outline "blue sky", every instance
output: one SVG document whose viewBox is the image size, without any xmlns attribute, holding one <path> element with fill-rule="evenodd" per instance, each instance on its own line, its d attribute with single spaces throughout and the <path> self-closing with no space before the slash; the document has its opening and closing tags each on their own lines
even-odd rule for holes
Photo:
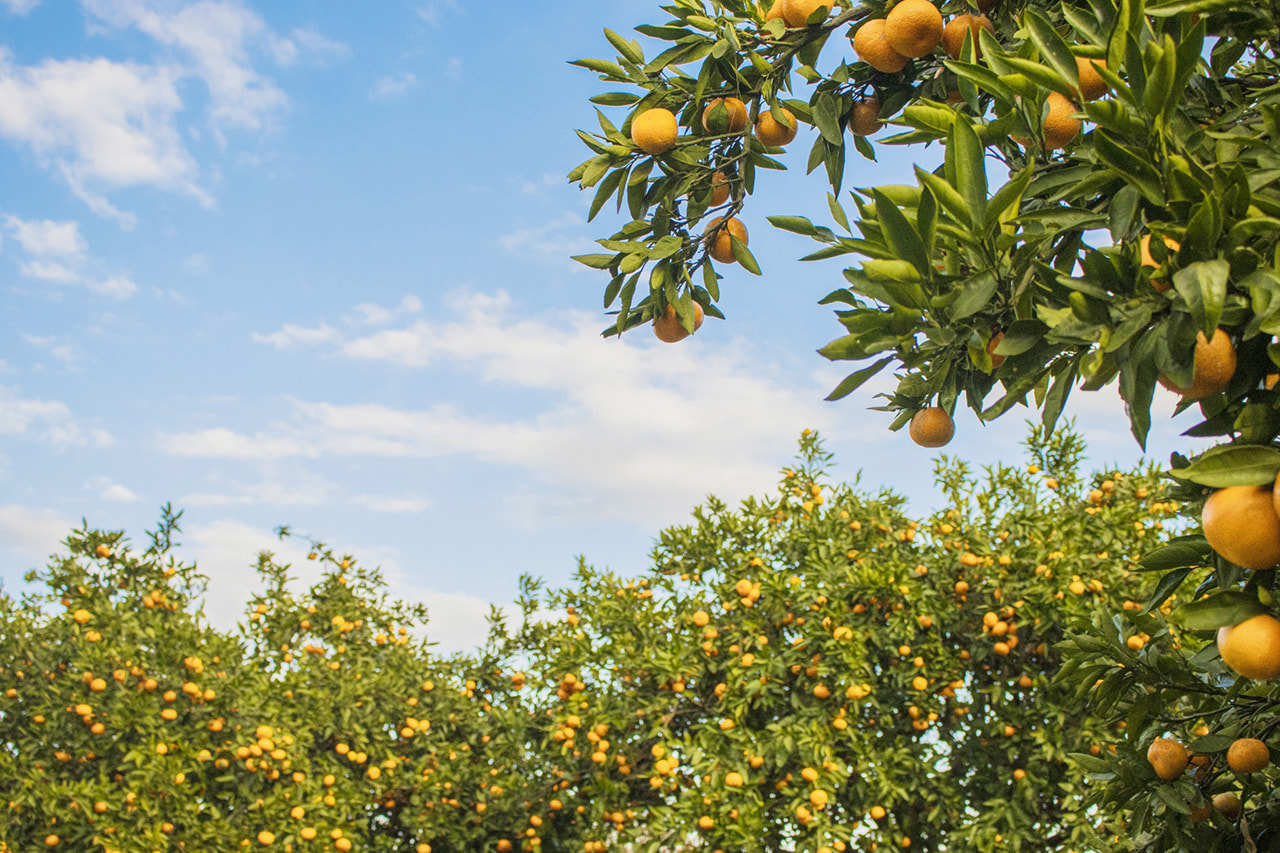
<svg viewBox="0 0 1280 853">
<path fill-rule="evenodd" d="M 893 486 L 921 513 L 933 505 L 932 454 L 887 431 L 888 416 L 867 410 L 883 381 L 836 405 L 821 400 L 844 373 L 813 353 L 841 330 L 818 299 L 841 282 L 838 264 L 797 265 L 813 244 L 767 226 L 768 213 L 800 213 L 827 221 L 823 178 L 801 174 L 811 137 L 803 133 L 788 156 L 793 172 L 763 175 L 744 216 L 764 277 L 731 269 L 721 291 L 728 322 L 710 320 L 693 339 L 668 347 L 641 329 L 620 341 L 600 339 L 602 277 L 569 261 L 616 223 L 584 221 L 589 199 L 563 178 L 586 154 L 572 130 L 596 126 L 588 97 L 606 86 L 566 60 L 612 56 L 600 28 L 622 31 L 662 17 L 653 1 L 464 4 L 450 0 L 366 4 L 156 0 L 0 0 L 0 545 L 0 580 L 11 593 L 79 519 L 141 539 L 166 501 L 185 510 L 183 552 L 211 575 L 210 614 L 232 622 L 253 581 L 250 565 L 262 547 L 296 560 L 305 551 L 270 534 L 283 523 L 385 567 L 396 594 L 428 603 L 435 637 L 455 649 L 482 639 L 487 604 L 512 601 L 521 571 L 565 582 L 578 555 L 628 575 L 643 570 L 653 538 L 711 492 L 731 501 L 770 489 L 805 426 L 821 430 L 838 456 L 834 476 Z M 1139 457 L 1113 389 L 1074 399 L 1096 461 L 1130 463 Z M 1018 412 L 987 428 L 962 412 L 950 451 L 982 463 L 1009 456 L 1025 432 Z M 930 161 L 933 151 L 881 149 L 880 165 L 850 161 L 851 184 L 908 182 L 911 156 Z M 1185 443 L 1167 426 L 1150 444 L 1157 459 Z M 1158 395 L 1156 421 L 1174 405 Z"/>
</svg>

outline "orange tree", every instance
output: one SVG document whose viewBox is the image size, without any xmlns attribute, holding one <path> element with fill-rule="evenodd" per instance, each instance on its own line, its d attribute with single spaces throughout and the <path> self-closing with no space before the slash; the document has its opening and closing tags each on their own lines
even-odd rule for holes
<svg viewBox="0 0 1280 853">
<path fill-rule="evenodd" d="M 517 626 L 495 614 L 488 643 L 471 653 L 441 656 L 422 638 L 422 610 L 388 599 L 380 574 L 316 542 L 310 555 L 325 567 L 320 581 L 300 594 L 288 583 L 289 568 L 265 553 L 257 561 L 262 585 L 233 631 L 211 628 L 199 610 L 200 574 L 172 554 L 178 518 L 168 511 L 147 547 L 136 551 L 121 535 L 78 529 L 21 600 L 0 595 L 0 837 L 9 849 L 377 851 L 834 850 L 911 846 L 916 850 L 1108 849 L 1110 831 L 1086 805 L 1086 782 L 1069 754 L 1106 755 L 1121 731 L 1076 700 L 1072 683 L 1054 679 L 1068 619 L 1085 619 L 1099 601 L 1136 609 L 1135 551 L 1157 540 L 1172 509 L 1150 470 L 1078 475 L 1079 439 L 1062 434 L 1030 441 L 1031 465 L 973 473 L 960 461 L 938 467 L 947 505 L 929 518 L 913 520 L 899 497 L 826 482 L 818 438 L 805 435 L 799 465 L 784 472 L 778 491 L 731 508 L 713 499 L 686 525 L 662 532 L 650 570 L 627 581 L 582 565 L 572 585 L 554 592 L 524 578 Z"/>
<path fill-rule="evenodd" d="M 254 596 L 236 631 L 212 629 L 198 609 L 204 578 L 172 554 L 179 516 L 167 510 L 148 547 L 136 551 L 120 536 L 82 528 L 67 538 L 68 553 L 28 578 L 44 585 L 19 600 L 0 595 L 0 849 L 23 851 L 51 848 L 110 851 L 274 849 L 293 851 L 501 851 L 540 841 L 539 826 L 551 831 L 552 851 L 579 850 L 594 831 L 555 800 L 556 768 L 538 766 L 528 744 L 540 742 L 552 723 L 522 702 L 523 678 L 501 670 L 492 647 L 452 657 L 431 654 L 421 634 L 424 612 L 387 599 L 381 577 L 317 543 L 310 556 L 327 566 L 322 580 L 299 597 L 289 591 L 287 569 L 263 553 L 258 562 L 264 592 Z"/>
<path fill-rule="evenodd" d="M 1239 738 L 1267 741 L 1280 705 L 1271 694 L 1280 659 L 1274 568 L 1280 557 L 1280 521 L 1274 495 L 1280 462 L 1277 372 L 1280 326 L 1277 15 L 1274 7 L 1215 0 L 1052 0 L 832 2 L 817 0 L 675 0 L 661 23 L 637 28 L 666 47 L 655 50 L 606 30 L 616 60 L 579 60 L 612 88 L 592 100 L 628 111 L 582 137 L 594 155 L 569 176 L 594 191 L 593 216 L 614 198 L 630 218 L 583 263 L 607 272 L 604 303 L 616 316 L 610 335 L 671 314 L 690 332 L 701 314 L 720 316 L 721 274 L 733 263 L 759 274 L 743 229 L 726 225 L 751 206 L 757 170 L 783 168 L 776 124 L 810 123 L 818 131 L 806 164 L 830 178 L 832 229 L 797 216 L 770 216 L 771 223 L 822 244 L 807 260 L 860 256 L 825 302 L 836 306 L 843 333 L 820 352 L 858 366 L 830 395 L 842 398 L 888 367 L 896 379 L 882 406 L 923 445 L 947 441 L 955 406 L 964 403 L 988 421 L 1023 403 L 1038 408 L 1051 429 L 1071 392 L 1117 386 L 1139 443 L 1145 443 L 1157 381 L 1205 416 L 1191 434 L 1221 438 L 1221 445 L 1193 459 L 1176 456 L 1171 464 L 1188 539 L 1148 559 L 1156 602 L 1175 601 L 1173 629 L 1159 615 L 1108 612 L 1084 627 L 1071 653 L 1086 688 L 1080 699 L 1131 723 L 1121 757 L 1084 763 L 1106 783 L 1106 804 L 1124 815 L 1135 846 L 1158 851 L 1252 844 L 1280 827 L 1267 795 L 1271 772 L 1231 770 L 1226 749 Z M 915 168 L 914 183 L 843 191 L 848 148 L 872 158 L 881 121 L 898 130 L 880 144 L 941 143 L 944 157 L 936 169 Z M 1195 772 L 1157 774 L 1161 754 L 1194 738 Z M 1140 629 L 1160 641 L 1131 650 L 1122 631 Z M 1220 793 L 1226 809 L 1204 809 Z"/>
<path fill-rule="evenodd" d="M 1068 432 L 1048 441 L 1033 435 L 1031 464 L 1023 469 L 1000 466 L 976 476 L 962 462 L 943 462 L 937 473 L 948 504 L 926 520 L 911 519 L 898 496 L 827 483 L 821 470 L 828 460 L 812 434 L 803 438 L 800 465 L 785 471 L 777 492 L 732 508 L 712 498 L 687 525 L 663 531 L 647 573 L 628 579 L 581 565 L 575 584 L 540 598 L 543 606 L 568 614 L 560 621 L 528 622 L 515 639 L 535 680 L 559 686 L 550 710 L 557 724 L 545 748 L 564 754 L 570 770 L 566 792 L 638 850 L 815 851 L 882 849 L 945 850 L 1108 850 L 1114 831 L 1085 806 L 1086 782 L 1069 754 L 1102 755 L 1123 733 L 1076 698 L 1075 683 L 1054 678 L 1062 662 L 1058 649 L 1071 619 L 1085 619 L 1102 600 L 1123 612 L 1139 609 L 1140 578 L 1129 571 L 1139 550 L 1154 544 L 1171 509 L 1153 472 L 1101 473 L 1083 483 L 1076 468 L 1079 440 Z"/>
</svg>

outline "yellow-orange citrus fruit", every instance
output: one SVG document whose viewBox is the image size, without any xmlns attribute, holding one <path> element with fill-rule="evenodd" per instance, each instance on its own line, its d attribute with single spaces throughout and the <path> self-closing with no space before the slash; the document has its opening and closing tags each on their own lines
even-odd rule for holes
<svg viewBox="0 0 1280 853">
<path fill-rule="evenodd" d="M 681 322 L 674 306 L 667 305 L 664 314 L 653 321 L 653 330 L 656 337 L 663 342 L 674 343 L 688 337 L 690 333 Z M 700 304 L 694 301 L 694 330 L 700 329 L 704 318 L 704 313 Z"/>
<path fill-rule="evenodd" d="M 856 32 L 853 39 L 853 47 L 859 59 L 879 71 L 887 73 L 894 73 L 902 71 L 909 59 L 894 50 L 885 35 L 886 24 L 885 19 L 876 18 L 865 22 Z"/>
<path fill-rule="evenodd" d="M 664 153 L 674 147 L 678 132 L 678 125 L 675 115 L 665 108 L 652 108 L 634 117 L 631 126 L 631 137 L 636 146 L 646 153 L 653 155 Z"/>
<path fill-rule="evenodd" d="M 954 421 L 946 411 L 939 407 L 930 407 L 918 411 L 912 418 L 908 426 L 910 438 L 918 445 L 931 448 L 944 446 L 952 439 L 955 429 Z"/>
<path fill-rule="evenodd" d="M 781 0 L 781 14 L 788 27 L 794 28 L 807 26 L 810 18 L 821 8 L 825 10 L 820 17 L 824 20 L 830 14 L 831 4 L 830 0 Z"/>
<path fill-rule="evenodd" d="M 1277 513 L 1273 488 L 1266 486 L 1233 486 L 1217 490 L 1206 500 L 1201 519 L 1205 537 L 1213 549 L 1231 562 L 1252 570 L 1268 569 L 1280 562 L 1280 517 Z"/>
<path fill-rule="evenodd" d="M 1270 760 L 1269 748 L 1262 740 L 1254 738 L 1239 738 L 1232 743 L 1228 749 L 1227 760 L 1229 768 L 1237 773 L 1251 773 L 1260 771 L 1268 765 Z"/>
<path fill-rule="evenodd" d="M 1160 383 L 1170 390 L 1190 399 L 1196 399 L 1221 392 L 1233 377 L 1237 362 L 1236 352 L 1229 336 L 1221 329 L 1216 329 L 1212 338 L 1206 338 L 1203 332 L 1198 333 L 1193 359 L 1193 372 L 1191 384 L 1185 387 L 1177 386 L 1165 376 L 1160 377 Z"/>
<path fill-rule="evenodd" d="M 765 21 L 781 18 L 783 17 L 782 10 L 783 0 L 774 0 L 774 1 L 765 15 Z"/>
<path fill-rule="evenodd" d="M 1078 91 L 1082 100 L 1089 101 L 1102 97 L 1108 90 L 1108 85 L 1098 73 L 1097 67 L 1106 67 L 1106 61 L 1102 58 L 1092 58 L 1076 57 L 1077 72 L 1079 85 Z"/>
<path fill-rule="evenodd" d="M 1154 267 L 1158 266 L 1150 250 L 1151 234 L 1147 234 L 1142 237 L 1139 244 L 1140 252 L 1140 262 L 1143 266 Z M 1180 244 L 1167 236 L 1163 236 L 1162 239 L 1171 256 L 1175 255 L 1180 249 Z M 1159 280 L 1152 278 L 1152 286 L 1158 292 L 1167 291 L 1171 286 L 1167 280 Z"/>
<path fill-rule="evenodd" d="M 748 111 L 743 101 L 735 97 L 715 98 L 705 106 L 702 116 L 703 128 L 709 133 L 721 134 L 726 133 L 739 133 L 747 127 L 748 121 Z M 715 113 L 718 105 L 723 105 L 723 112 L 718 117 Z"/>
<path fill-rule="evenodd" d="M 1043 121 L 1044 140 L 1046 149 L 1056 149 L 1065 147 L 1080 133 L 1082 126 L 1081 120 L 1072 115 L 1079 110 L 1074 103 L 1054 90 L 1047 96 L 1048 112 Z"/>
<path fill-rule="evenodd" d="M 1189 756 L 1184 746 L 1177 741 L 1170 738 L 1161 738 L 1154 741 L 1150 746 L 1147 753 L 1147 757 L 1157 776 L 1167 781 L 1177 780 L 1187 769 L 1189 762 Z"/>
<path fill-rule="evenodd" d="M 741 774 L 736 772 L 731 772 L 726 775 L 725 784 L 730 787 L 742 787 L 744 783 L 744 780 Z"/>
<path fill-rule="evenodd" d="M 876 96 L 872 95 L 854 102 L 848 124 L 850 130 L 853 134 L 864 137 L 873 135 L 883 127 L 883 122 L 879 120 L 880 102 Z"/>
<path fill-rule="evenodd" d="M 1233 793 L 1225 792 L 1214 796 L 1212 801 L 1213 807 L 1223 815 L 1228 821 L 1233 821 L 1239 818 L 1242 810 L 1242 804 L 1238 796 Z"/>
<path fill-rule="evenodd" d="M 1217 645 L 1220 656 L 1226 665 L 1241 676 L 1258 680 L 1268 680 L 1280 675 L 1280 621 L 1266 614 L 1258 614 L 1233 627 L 1220 628 L 1217 635 Z"/>
<path fill-rule="evenodd" d="M 711 183 L 712 191 L 711 206 L 718 206 L 728 201 L 730 194 L 730 182 L 728 177 L 723 171 L 718 171 L 713 174 Z"/>
<path fill-rule="evenodd" d="M 900 0 L 889 12 L 886 18 L 885 37 L 896 52 L 908 58 L 920 58 L 932 53 L 942 40 L 944 25 L 941 13 L 935 5 L 927 0 Z"/>
<path fill-rule="evenodd" d="M 991 359 L 993 369 L 998 369 L 1005 361 L 1007 357 L 995 352 L 996 349 L 1004 339 L 1004 332 L 996 332 L 991 338 L 987 344 L 986 351 Z"/>
<path fill-rule="evenodd" d="M 706 230 L 708 234 L 715 231 L 715 235 L 708 250 L 709 255 L 715 260 L 724 263 L 734 263 L 736 259 L 733 255 L 732 248 L 731 235 L 735 237 L 745 245 L 748 241 L 748 233 L 746 227 L 740 220 L 733 218 L 728 219 L 723 228 L 716 229 L 723 218 L 716 218 L 710 222 Z"/>
<path fill-rule="evenodd" d="M 798 131 L 798 123 L 793 113 L 788 109 L 782 107 L 781 111 L 790 126 L 784 124 L 775 119 L 771 111 L 762 111 L 758 117 L 755 129 L 756 137 L 764 144 L 770 146 L 785 146 L 795 139 Z"/>
<path fill-rule="evenodd" d="M 980 56 L 979 37 L 979 30 L 984 29 L 994 35 L 994 27 L 991 21 L 984 15 L 975 15 L 967 13 L 953 17 L 944 27 L 941 40 L 944 51 L 955 60 L 960 58 L 966 33 L 970 33 L 974 45 L 975 57 Z"/>
</svg>

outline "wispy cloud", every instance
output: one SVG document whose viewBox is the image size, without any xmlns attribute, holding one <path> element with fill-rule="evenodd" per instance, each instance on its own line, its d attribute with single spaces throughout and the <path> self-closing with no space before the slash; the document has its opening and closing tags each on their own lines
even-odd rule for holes
<svg viewBox="0 0 1280 853">
<path fill-rule="evenodd" d="M 23 398 L 15 387 L 0 386 L 0 436 L 14 436 L 42 442 L 58 448 L 91 446 L 104 447 L 110 446 L 114 440 L 110 433 L 91 423 L 76 419 L 66 404 L 60 401 Z"/>
<path fill-rule="evenodd" d="M 9 214 L 3 221 L 3 231 L 17 243 L 23 256 L 19 263 L 19 272 L 26 278 L 52 284 L 81 285 L 100 295 L 120 299 L 127 298 L 137 293 L 137 286 L 127 275 L 119 273 L 105 275 L 93 268 L 98 265 L 87 254 L 87 245 L 76 221 L 26 220 Z"/>
<path fill-rule="evenodd" d="M 16 15 L 25 15 L 39 4 L 39 0 L 0 0 L 0 6 L 10 13 Z"/>
<path fill-rule="evenodd" d="M 402 72 L 398 74 L 385 76 L 377 80 L 370 89 L 370 98 L 377 100 L 390 100 L 402 95 L 417 84 L 417 76 L 410 72 Z"/>
<path fill-rule="evenodd" d="M 541 496 L 553 491 L 561 497 L 541 501 L 547 512 L 650 519 L 699 500 L 707 490 L 740 495 L 772 476 L 777 446 L 788 444 L 801 427 L 839 423 L 846 434 L 858 432 L 853 411 L 843 414 L 819 402 L 833 380 L 831 375 L 800 382 L 769 363 L 769 356 L 747 341 L 715 341 L 709 329 L 680 347 L 666 347 L 642 332 L 606 342 L 599 337 L 599 319 L 585 312 L 531 319 L 514 311 L 506 294 L 458 294 L 445 318 L 426 318 L 372 331 L 350 326 L 287 327 L 257 339 L 279 348 L 313 348 L 335 357 L 447 374 L 466 383 L 467 393 L 420 408 L 398 408 L 378 402 L 339 404 L 318 400 L 290 399 L 288 415 L 271 425 L 245 429 L 223 426 L 166 435 L 161 446 L 167 454 L 192 458 L 255 460 L 358 457 L 417 459 L 460 457 L 521 469 L 539 485 L 529 487 Z M 514 389 L 540 391 L 541 411 L 511 409 L 504 416 L 500 400 Z M 869 440 L 889 440 L 878 426 L 865 429 Z"/>
<path fill-rule="evenodd" d="M 458 0 L 429 0 L 415 9 L 418 17 L 430 25 L 437 28 L 441 26 L 446 12 L 458 11 L 460 7 Z"/>
</svg>

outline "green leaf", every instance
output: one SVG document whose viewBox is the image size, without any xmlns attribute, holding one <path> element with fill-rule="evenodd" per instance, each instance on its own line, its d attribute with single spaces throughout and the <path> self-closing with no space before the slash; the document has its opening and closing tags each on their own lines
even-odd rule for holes
<svg viewBox="0 0 1280 853">
<path fill-rule="evenodd" d="M 896 357 L 886 356 L 873 364 L 849 375 L 824 399 L 828 401 L 833 401 L 841 399 L 854 391 L 879 372 Z"/>
<path fill-rule="evenodd" d="M 628 172 L 627 168 L 619 168 L 609 173 L 607 177 L 601 182 L 589 209 L 588 221 L 593 219 L 608 200 L 618 189 Z"/>
<path fill-rule="evenodd" d="M 1067 82 L 1072 90 L 1078 89 L 1078 72 L 1075 58 L 1067 44 L 1044 16 L 1036 8 L 1028 6 L 1024 12 L 1024 23 L 1043 57 Z"/>
<path fill-rule="evenodd" d="M 1172 278 L 1174 287 L 1187 303 L 1197 324 L 1207 337 L 1211 337 L 1218 326 L 1227 292 L 1227 286 L 1230 269 L 1228 262 L 1220 259 L 1193 263 L 1175 272 Z"/>
<path fill-rule="evenodd" d="M 1173 569 L 1208 565 L 1212 557 L 1212 551 L 1205 540 L 1199 536 L 1191 540 L 1175 542 L 1161 547 L 1144 556 L 1139 562 L 1145 571 L 1168 571 Z"/>
<path fill-rule="evenodd" d="M 1222 488 L 1232 486 L 1268 485 L 1274 482 L 1280 470 L 1280 449 L 1266 446 L 1250 445 L 1224 445 L 1211 449 L 1193 460 L 1187 466 L 1173 468 L 1170 473 L 1176 478 L 1212 488 Z"/>
<path fill-rule="evenodd" d="M 746 243 L 731 233 L 730 237 L 733 256 L 744 269 L 751 274 L 759 276 L 761 272 L 760 268 L 754 257 L 747 247 Z"/>
<path fill-rule="evenodd" d="M 928 255 L 919 235 L 903 213 L 880 189 L 876 188 L 872 190 L 876 206 L 876 216 L 881 226 L 881 230 L 889 247 L 899 259 L 909 262 L 917 271 L 922 279 L 927 279 L 932 271 Z"/>
<path fill-rule="evenodd" d="M 1172 571 L 1163 576 L 1142 608 L 1142 612 L 1148 613 L 1162 605 L 1179 587 L 1193 569 L 1189 567 L 1183 567 Z"/>
<path fill-rule="evenodd" d="M 956 114 L 948 138 L 948 155 L 954 148 L 955 184 L 968 209 L 971 222 L 984 222 L 986 216 L 988 187 L 986 173 L 984 148 L 969 119 L 961 114 Z"/>
<path fill-rule="evenodd" d="M 603 270 L 609 268 L 619 257 L 614 254 L 589 254 L 585 255 L 571 256 L 571 259 L 591 268 Z"/>
<path fill-rule="evenodd" d="M 921 186 L 927 188 L 941 205 L 951 216 L 964 225 L 971 226 L 973 222 L 970 211 L 963 196 L 944 178 L 936 174 L 923 170 L 920 166 L 915 166 L 916 176 Z"/>
<path fill-rule="evenodd" d="M 1234 626 L 1256 615 L 1263 613 L 1264 609 L 1255 595 L 1238 591 L 1223 591 L 1206 598 L 1181 606 L 1174 611 L 1171 618 L 1187 630 L 1213 630 L 1226 626 Z"/>
<path fill-rule="evenodd" d="M 949 318 L 954 321 L 962 320 L 975 314 L 985 308 L 995 294 L 998 282 L 994 274 L 989 271 L 982 271 L 959 285 L 959 295 L 951 305 L 948 312 Z"/>
<path fill-rule="evenodd" d="M 634 93 L 616 92 L 604 93 L 590 97 L 589 101 L 594 104 L 606 106 L 625 106 L 633 104 L 639 101 L 640 97 Z"/>
<path fill-rule="evenodd" d="M 581 59 L 567 63 L 574 66 L 582 67 L 620 80 L 627 80 L 627 75 L 622 67 L 613 62 L 593 59 Z"/>
</svg>

